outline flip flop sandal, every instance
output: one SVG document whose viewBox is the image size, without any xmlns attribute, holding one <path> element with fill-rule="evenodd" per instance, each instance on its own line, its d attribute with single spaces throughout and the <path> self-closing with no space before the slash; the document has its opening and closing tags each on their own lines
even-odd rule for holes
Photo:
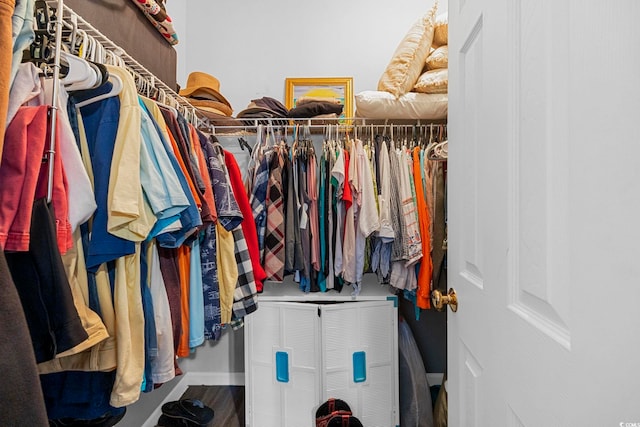
<svg viewBox="0 0 640 427">
<path fill-rule="evenodd" d="M 353 415 L 335 415 L 328 421 L 327 427 L 363 427 L 362 423 Z"/>
<path fill-rule="evenodd" d="M 191 422 L 185 419 L 171 418 L 163 414 L 160 417 L 155 427 L 200 427 L 199 425 Z"/>
<path fill-rule="evenodd" d="M 351 410 L 349 405 L 345 401 L 340 399 L 330 398 L 319 407 L 316 412 L 316 427 L 326 427 L 331 419 L 335 415 L 351 415 Z"/>
<path fill-rule="evenodd" d="M 125 409 L 114 414 L 106 414 L 98 418 L 90 420 L 81 420 L 69 418 L 54 420 L 49 420 L 50 426 L 55 427 L 112 427 L 122 420 L 126 412 L 126 407 Z"/>
<path fill-rule="evenodd" d="M 198 426 L 206 426 L 214 417 L 214 410 L 203 404 L 200 400 L 194 399 L 182 399 L 177 401 L 168 402 L 162 405 L 162 413 L 170 418 L 185 420 Z"/>
<path fill-rule="evenodd" d="M 322 417 L 330 414 L 336 411 L 347 411 L 351 412 L 350 406 L 344 400 L 335 398 L 330 398 L 317 408 L 316 414 L 316 418 Z"/>
<path fill-rule="evenodd" d="M 351 416 L 351 411 L 339 410 L 331 413 L 327 415 L 317 418 L 316 419 L 316 427 L 329 427 L 329 424 L 331 420 L 336 419 L 341 416 L 347 416 L 345 417 Z M 338 426 L 340 425 L 336 424 L 334 425 Z"/>
</svg>

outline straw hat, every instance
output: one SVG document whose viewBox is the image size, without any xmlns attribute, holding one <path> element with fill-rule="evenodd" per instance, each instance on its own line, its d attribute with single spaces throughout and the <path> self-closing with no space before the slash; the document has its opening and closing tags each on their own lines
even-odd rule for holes
<svg viewBox="0 0 640 427">
<path fill-rule="evenodd" d="M 227 116 L 231 116 L 233 111 L 229 106 L 223 103 L 218 101 L 202 100 L 203 99 L 187 98 L 190 104 L 198 109 L 221 115 Z"/>
<path fill-rule="evenodd" d="M 196 113 L 198 117 L 207 119 L 208 123 L 209 123 L 215 126 L 220 126 L 241 127 L 245 124 L 241 121 L 233 117 L 218 113 L 214 111 L 209 110 L 200 108 L 196 108 Z"/>
<path fill-rule="evenodd" d="M 196 71 L 189 74 L 186 87 L 178 92 L 180 95 L 186 97 L 194 97 L 204 99 L 208 99 L 214 101 L 218 101 L 226 105 L 231 109 L 231 105 L 229 102 L 220 92 L 220 83 L 218 79 L 213 76 L 203 72 Z"/>
</svg>

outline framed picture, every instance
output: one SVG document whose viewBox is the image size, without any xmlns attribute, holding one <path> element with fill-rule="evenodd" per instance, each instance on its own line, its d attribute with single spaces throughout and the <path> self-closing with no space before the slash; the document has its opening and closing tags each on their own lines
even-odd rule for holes
<svg viewBox="0 0 640 427">
<path fill-rule="evenodd" d="M 353 117 L 353 77 L 323 77 L 321 78 L 286 78 L 285 91 L 285 104 L 286 108 L 291 109 L 295 107 L 298 100 L 303 97 L 324 98 L 328 100 L 337 101 L 344 106 L 341 119 Z"/>
</svg>

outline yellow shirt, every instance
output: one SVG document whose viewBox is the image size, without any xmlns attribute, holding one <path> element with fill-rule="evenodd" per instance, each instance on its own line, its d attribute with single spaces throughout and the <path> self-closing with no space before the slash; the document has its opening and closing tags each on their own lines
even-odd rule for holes
<svg viewBox="0 0 640 427">
<path fill-rule="evenodd" d="M 111 295 L 111 289 L 105 265 L 102 265 L 95 274 L 100 305 L 101 321 L 106 329 L 104 338 L 88 349 L 80 353 L 57 358 L 38 364 L 38 370 L 40 374 L 45 374 L 70 370 L 79 371 L 100 371 L 105 372 L 115 370 L 116 362 L 115 318 Z M 84 299 L 88 303 L 88 293 L 87 276 L 80 234 L 77 229 L 74 235 L 74 246 L 63 258 L 70 281 L 78 284 Z"/>
<path fill-rule="evenodd" d="M 227 324 L 231 322 L 232 309 L 234 298 L 234 293 L 238 277 L 238 268 L 235 259 L 235 245 L 232 231 L 227 231 L 218 221 L 216 225 L 217 263 L 219 285 L 221 316 L 221 324 Z"/>
<path fill-rule="evenodd" d="M 124 85 L 118 96 L 120 101 L 120 114 L 116 136 L 110 174 L 108 198 L 108 221 L 107 228 L 109 232 L 119 237 L 132 241 L 143 241 L 148 235 L 156 220 L 155 216 L 149 214 L 149 210 L 145 208 L 143 192 L 140 177 L 140 153 L 142 140 L 141 129 L 141 114 L 136 87 L 132 76 L 123 68 L 107 65 L 108 72 L 118 77 Z"/>
</svg>

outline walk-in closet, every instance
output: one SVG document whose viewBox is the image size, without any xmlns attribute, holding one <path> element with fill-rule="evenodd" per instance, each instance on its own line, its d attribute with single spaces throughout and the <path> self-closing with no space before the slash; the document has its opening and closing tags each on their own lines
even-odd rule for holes
<svg viewBox="0 0 640 427">
<path fill-rule="evenodd" d="M 637 354 L 639 342 L 637 242 L 640 237 L 636 114 L 640 109 L 640 86 L 636 84 L 639 6 L 634 3 L 468 0 L 315 2 L 172 0 L 0 0 L 0 162 L 0 369 L 5 380 L 0 389 L 0 426 L 251 427 L 640 426 Z"/>
</svg>

